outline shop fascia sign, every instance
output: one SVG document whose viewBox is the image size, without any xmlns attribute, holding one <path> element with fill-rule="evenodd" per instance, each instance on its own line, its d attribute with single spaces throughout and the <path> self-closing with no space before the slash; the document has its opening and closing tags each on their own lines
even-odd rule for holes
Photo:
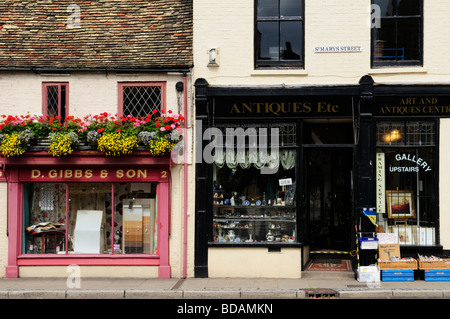
<svg viewBox="0 0 450 319">
<path fill-rule="evenodd" d="M 377 115 L 396 116 L 404 115 L 413 116 L 425 116 L 446 115 L 450 115 L 450 100 L 449 96 L 379 96 L 374 98 L 374 103 L 377 107 Z"/>
<path fill-rule="evenodd" d="M 317 116 L 350 116 L 352 113 L 352 96 L 304 97 L 299 97 L 285 96 L 283 97 L 267 97 L 251 98 L 247 97 L 229 98 L 225 98 L 217 99 L 215 105 L 215 117 L 266 117 Z"/>
<path fill-rule="evenodd" d="M 117 181 L 125 180 L 140 181 L 147 181 L 167 179 L 168 177 L 168 170 L 157 170 L 141 168 L 131 169 L 122 169 L 102 168 L 104 169 L 90 168 L 75 169 L 69 168 L 54 169 L 40 168 L 32 168 L 28 169 L 24 169 L 19 172 L 21 180 L 38 181 Z"/>
</svg>

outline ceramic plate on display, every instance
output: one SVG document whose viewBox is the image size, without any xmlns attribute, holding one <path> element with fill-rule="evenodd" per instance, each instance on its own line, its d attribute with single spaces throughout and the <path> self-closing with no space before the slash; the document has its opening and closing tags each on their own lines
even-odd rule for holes
<svg viewBox="0 0 450 319">
<path fill-rule="evenodd" d="M 250 204 L 251 203 L 247 200 L 244 201 L 244 206 L 249 206 Z"/>
<path fill-rule="evenodd" d="M 237 239 L 236 237 L 234 241 L 236 242 L 240 242 L 241 241 L 239 237 L 237 237 Z"/>
<path fill-rule="evenodd" d="M 259 200 L 257 201 L 256 202 L 256 206 L 260 206 L 261 205 L 261 201 Z"/>
</svg>

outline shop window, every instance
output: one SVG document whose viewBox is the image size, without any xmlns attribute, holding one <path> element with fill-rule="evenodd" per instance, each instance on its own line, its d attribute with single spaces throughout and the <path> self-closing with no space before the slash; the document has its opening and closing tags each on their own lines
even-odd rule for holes
<svg viewBox="0 0 450 319">
<path fill-rule="evenodd" d="M 156 221 L 157 215 L 155 197 L 156 185 L 148 183 L 40 183 L 24 184 L 24 208 L 23 223 L 24 227 L 23 252 L 29 254 L 157 254 L 157 240 Z"/>
<path fill-rule="evenodd" d="M 53 117 L 60 116 L 63 120 L 68 114 L 68 83 L 43 83 L 43 115 Z"/>
<path fill-rule="evenodd" d="M 381 121 L 377 123 L 377 146 L 394 146 L 398 145 L 409 146 L 435 146 L 435 123 L 427 121 L 413 121 L 403 122 Z"/>
<path fill-rule="evenodd" d="M 124 116 L 130 115 L 134 117 L 144 117 L 148 114 L 152 114 L 155 109 L 158 113 L 164 110 L 165 92 L 165 83 L 146 82 L 144 83 L 119 83 L 119 113 Z"/>
<path fill-rule="evenodd" d="M 263 67 L 303 67 L 303 46 L 304 26 L 303 15 L 304 9 L 303 4 L 303 0 L 255 0 L 256 9 L 255 18 L 256 23 L 255 32 L 255 62 L 256 68 Z"/>
<path fill-rule="evenodd" d="M 422 0 L 372 0 L 372 8 L 375 9 L 372 16 L 374 24 L 372 27 L 372 67 L 395 65 L 422 65 L 423 54 L 422 50 L 423 26 L 422 20 L 423 10 L 423 5 Z"/>
<path fill-rule="evenodd" d="M 296 140 L 295 125 L 261 125 L 238 127 L 243 131 L 237 131 L 230 126 L 224 126 L 220 127 L 224 133 L 224 138 L 227 142 L 222 144 L 225 148 L 216 148 L 213 169 L 214 186 L 213 193 L 213 222 L 212 241 L 216 243 L 227 244 L 285 243 L 296 242 L 297 238 L 296 223 L 296 201 L 295 148 Z M 236 132 L 244 132 L 246 137 L 236 136 Z M 273 145 L 283 145 L 278 148 Z"/>
<path fill-rule="evenodd" d="M 400 244 L 411 245 L 432 246 L 436 244 L 436 225 L 437 217 L 436 184 L 437 173 L 435 141 L 435 123 L 431 121 L 404 121 L 390 122 L 384 121 L 377 124 L 376 182 L 377 211 L 380 224 L 386 233 L 390 233 Z"/>
</svg>

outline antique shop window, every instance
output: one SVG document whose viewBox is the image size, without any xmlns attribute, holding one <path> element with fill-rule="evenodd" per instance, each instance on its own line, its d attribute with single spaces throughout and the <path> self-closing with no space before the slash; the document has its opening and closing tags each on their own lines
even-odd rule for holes
<svg viewBox="0 0 450 319">
<path fill-rule="evenodd" d="M 133 83 L 119 83 L 119 114 L 126 116 L 130 115 L 134 117 L 144 117 L 148 114 L 151 114 L 155 110 L 159 112 L 164 111 L 165 95 L 165 83 L 161 82 L 151 82 L 137 83 L 131 82 Z"/>
<path fill-rule="evenodd" d="M 437 217 L 436 188 L 436 179 L 438 175 L 436 161 L 436 130 L 434 121 L 381 121 L 377 123 L 376 183 L 377 208 L 379 224 L 384 228 L 384 232 L 394 234 L 400 244 L 407 245 L 418 245 L 431 246 L 436 244 L 435 234 Z"/>
<path fill-rule="evenodd" d="M 304 11 L 303 0 L 255 0 L 255 13 L 255 64 L 256 68 L 263 67 L 303 67 L 303 52 L 304 22 L 303 13 Z"/>
<path fill-rule="evenodd" d="M 24 228 L 23 243 L 23 253 L 32 254 L 155 254 L 157 250 L 155 184 L 143 183 L 31 183 L 24 184 L 23 221 Z"/>
<path fill-rule="evenodd" d="M 213 241 L 217 243 L 231 243 L 236 244 L 247 243 L 288 243 L 296 241 L 296 198 L 295 154 L 296 134 L 295 125 L 287 124 L 273 126 L 261 124 L 237 128 L 245 132 L 245 138 L 230 125 L 221 127 L 224 137 L 223 149 L 216 148 L 215 152 L 213 196 Z M 275 144 L 279 145 L 278 149 Z"/>
<path fill-rule="evenodd" d="M 422 42 L 423 36 L 423 5 L 422 0 L 372 0 L 373 19 L 372 32 L 372 67 L 395 65 L 422 65 L 423 55 L 423 46 Z"/>
<path fill-rule="evenodd" d="M 59 116 L 63 119 L 69 115 L 68 108 L 68 83 L 43 83 L 43 115 L 53 117 Z"/>
</svg>

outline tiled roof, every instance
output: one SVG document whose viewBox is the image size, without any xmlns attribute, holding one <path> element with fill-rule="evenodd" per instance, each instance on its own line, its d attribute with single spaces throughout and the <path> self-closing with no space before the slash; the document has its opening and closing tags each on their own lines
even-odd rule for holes
<svg viewBox="0 0 450 319">
<path fill-rule="evenodd" d="M 100 69 L 120 69 L 183 68 L 192 66 L 192 0 L 31 0 L 0 0 L 0 69 L 8 68 L 85 69 L 95 68 Z M 80 24 L 78 28 L 76 17 L 77 5 L 79 9 Z"/>
</svg>

